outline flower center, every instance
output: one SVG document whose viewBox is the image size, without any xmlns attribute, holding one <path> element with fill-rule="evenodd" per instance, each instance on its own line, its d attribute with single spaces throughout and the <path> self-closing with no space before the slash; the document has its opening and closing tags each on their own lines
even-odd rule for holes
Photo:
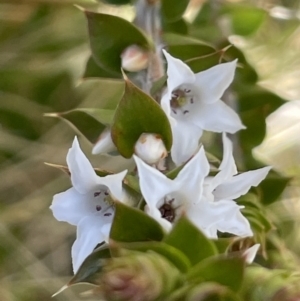
<svg viewBox="0 0 300 301">
<path fill-rule="evenodd" d="M 95 210 L 98 212 L 105 210 L 109 207 L 112 206 L 112 201 L 109 196 L 109 193 L 107 188 L 103 186 L 97 191 L 93 193 L 94 198 Z"/>
<path fill-rule="evenodd" d="M 191 91 L 190 89 L 184 89 L 178 89 L 173 91 L 172 93 L 172 97 L 170 101 L 171 109 L 172 107 L 172 112 L 175 114 L 181 114 L 185 115 L 189 113 L 189 107 L 191 106 L 189 105 L 194 103 L 194 98 L 191 94 L 190 95 Z"/>
<path fill-rule="evenodd" d="M 169 204 L 165 204 L 161 206 L 159 210 L 161 213 L 162 218 L 164 218 L 170 222 L 173 222 L 175 218 L 175 209 L 173 209 L 173 207 Z"/>
</svg>

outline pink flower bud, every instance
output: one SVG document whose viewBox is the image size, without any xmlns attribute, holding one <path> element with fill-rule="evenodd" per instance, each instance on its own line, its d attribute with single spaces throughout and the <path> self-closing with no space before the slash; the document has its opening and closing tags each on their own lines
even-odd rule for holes
<svg viewBox="0 0 300 301">
<path fill-rule="evenodd" d="M 128 71 L 133 72 L 137 72 L 144 69 L 148 66 L 149 54 L 149 52 L 136 45 L 131 45 L 124 50 L 121 55 L 122 64 L 122 68 Z"/>
</svg>

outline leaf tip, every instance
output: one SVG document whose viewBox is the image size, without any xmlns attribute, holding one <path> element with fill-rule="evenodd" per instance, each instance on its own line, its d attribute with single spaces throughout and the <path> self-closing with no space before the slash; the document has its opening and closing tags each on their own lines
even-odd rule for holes
<svg viewBox="0 0 300 301">
<path fill-rule="evenodd" d="M 126 83 L 129 82 L 129 79 L 123 69 L 121 67 L 121 71 L 123 78 L 126 82 Z"/>
<path fill-rule="evenodd" d="M 59 115 L 58 113 L 44 113 L 43 116 L 46 117 L 52 117 L 56 118 L 60 116 Z"/>
<path fill-rule="evenodd" d="M 83 7 L 77 4 L 74 4 L 74 8 L 75 7 L 81 11 L 86 12 L 86 9 Z"/>
<path fill-rule="evenodd" d="M 51 296 L 52 298 L 56 296 L 62 292 L 70 286 L 67 284 L 65 285 L 55 293 Z"/>
</svg>

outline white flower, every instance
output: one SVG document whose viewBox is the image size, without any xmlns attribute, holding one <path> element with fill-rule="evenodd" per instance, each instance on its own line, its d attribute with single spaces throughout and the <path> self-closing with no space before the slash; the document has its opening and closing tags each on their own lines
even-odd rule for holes
<svg viewBox="0 0 300 301">
<path fill-rule="evenodd" d="M 117 149 L 113 142 L 111 136 L 111 130 L 108 126 L 101 134 L 99 137 L 98 141 L 97 141 L 92 150 L 92 154 L 108 153 Z"/>
<path fill-rule="evenodd" d="M 220 230 L 224 229 L 223 224 L 228 224 L 226 230 L 234 229 L 234 234 L 244 232 L 246 227 L 248 234 L 250 227 L 248 222 L 240 213 L 240 208 L 235 202 L 224 200 L 216 202 L 207 200 L 206 198 L 202 199 L 203 183 L 205 178 L 209 172 L 209 164 L 202 146 L 198 152 L 183 168 L 173 181 L 155 169 L 144 163 L 142 160 L 135 156 L 134 157 L 138 169 L 140 180 L 140 188 L 147 204 L 145 211 L 156 220 L 168 231 L 171 229 L 172 225 L 183 213 L 201 230 L 209 237 L 217 238 L 215 229 L 219 230 L 219 224 L 222 228 Z M 237 232 L 236 227 L 242 228 Z"/>
<path fill-rule="evenodd" d="M 143 133 L 139 138 L 135 145 L 135 154 L 148 164 L 153 165 L 151 164 L 156 164 L 167 156 L 167 151 L 165 147 L 164 143 L 159 135 L 155 134 L 145 133 Z"/>
<path fill-rule="evenodd" d="M 223 134 L 223 158 L 219 168 L 219 173 L 214 177 L 207 177 L 204 181 L 204 186 L 203 199 L 216 203 L 223 202 L 231 202 L 232 206 L 236 206 L 236 208 L 243 208 L 231 201 L 241 196 L 247 193 L 252 186 L 256 187 L 267 175 L 271 168 L 272 167 L 266 167 L 238 174 L 234 159 L 232 153 L 232 144 L 224 132 Z M 212 236 L 216 235 L 217 231 L 233 233 L 240 236 L 251 236 L 252 232 L 249 225 L 247 227 L 246 220 L 238 210 L 235 211 L 236 216 L 235 220 L 244 224 L 244 227 L 240 227 L 239 225 L 229 224 L 225 221 L 221 223 L 216 224 L 215 228 L 211 228 Z"/>
<path fill-rule="evenodd" d="M 190 68 L 180 60 L 173 57 L 165 51 L 164 52 L 168 65 L 167 72 L 168 78 L 166 91 L 163 96 L 160 104 L 170 120 L 173 136 L 173 145 L 171 151 L 172 158 L 175 163 L 179 165 L 187 161 L 197 150 L 203 130 L 218 132 L 223 132 L 234 133 L 239 130 L 245 128 L 242 123 L 238 115 L 220 99 L 232 81 L 234 76 L 237 60 L 227 63 L 220 64 L 202 72 L 194 74 Z"/>
<path fill-rule="evenodd" d="M 74 274 L 76 272 L 84 260 L 93 250 L 97 244 L 107 240 L 114 214 L 114 210 L 111 201 L 106 198 L 110 195 L 111 198 L 123 201 L 125 194 L 123 193 L 122 182 L 127 172 L 127 170 L 117 174 L 100 177 L 96 174 L 92 166 L 80 148 L 77 138 L 75 137 L 72 147 L 69 150 L 67 157 L 67 162 L 71 175 L 71 180 L 73 187 L 64 192 L 55 195 L 51 207 L 54 216 L 57 220 L 67 222 L 73 225 L 77 226 L 77 238 L 72 247 L 72 258 Z"/>
</svg>

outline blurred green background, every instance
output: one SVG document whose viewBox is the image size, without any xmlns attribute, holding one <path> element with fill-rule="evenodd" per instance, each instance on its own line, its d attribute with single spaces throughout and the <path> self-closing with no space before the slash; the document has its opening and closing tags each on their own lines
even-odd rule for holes
<svg viewBox="0 0 300 301">
<path fill-rule="evenodd" d="M 45 165 L 44 162 L 65 164 L 65 157 L 75 133 L 63 122 L 42 116 L 47 112 L 65 111 L 87 102 L 96 105 L 97 99 L 87 99 L 87 93 L 79 87 L 86 62 L 90 54 L 89 49 L 85 16 L 73 3 L 96 6 L 102 11 L 132 19 L 134 10 L 129 6 L 118 8 L 91 1 L 77 1 L 1 0 L 0 5 L 0 219 L 0 301 L 25 301 L 52 300 L 51 295 L 64 285 L 71 276 L 70 248 L 75 238 L 75 227 L 55 221 L 49 208 L 53 194 L 69 188 L 69 180 L 59 171 Z M 288 100 L 287 103 L 268 118 L 268 132 L 264 143 L 255 150 L 256 156 L 293 179 L 290 185 L 283 194 L 284 201 L 271 205 L 268 209 L 286 240 L 287 246 L 297 254 L 300 254 L 298 229 L 300 208 L 299 204 L 300 188 L 300 87 L 299 83 L 300 73 L 300 8 L 299 1 L 258 1 L 247 1 L 264 8 L 268 11 L 268 16 L 257 32 L 249 37 L 231 36 L 229 41 L 241 48 L 260 76 L 260 84 Z M 89 156 L 99 167 L 113 169 L 124 162 L 120 159 L 108 159 L 104 156 Z M 203 1 L 192 1 L 185 17 L 191 21 L 201 7 Z M 80 300 L 75 288 L 57 296 L 56 300 Z M 85 151 L 88 155 L 91 149 L 85 140 L 81 139 Z M 103 81 L 104 95 L 107 82 Z M 227 1 L 235 3 L 240 1 Z"/>
</svg>

